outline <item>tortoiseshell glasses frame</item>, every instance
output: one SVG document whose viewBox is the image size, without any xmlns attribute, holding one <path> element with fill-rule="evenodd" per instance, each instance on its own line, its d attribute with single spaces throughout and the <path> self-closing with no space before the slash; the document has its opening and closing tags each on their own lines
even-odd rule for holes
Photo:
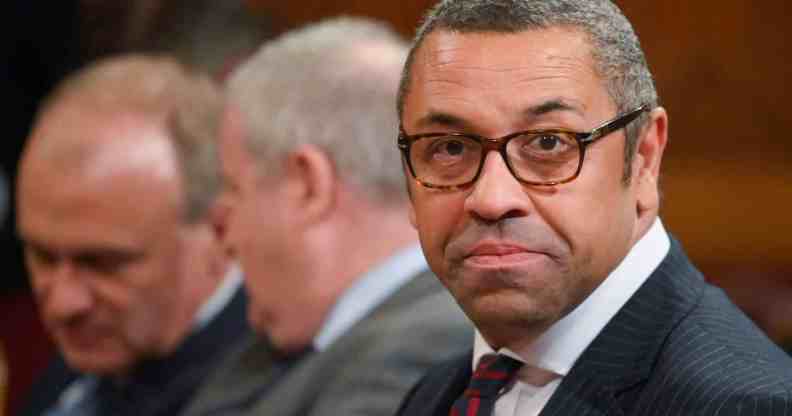
<svg viewBox="0 0 792 416">
<path fill-rule="evenodd" d="M 535 186 L 552 186 L 570 182 L 579 176 L 585 157 L 586 148 L 597 140 L 625 127 L 650 108 L 646 104 L 606 122 L 588 132 L 577 132 L 561 129 L 528 130 L 516 132 L 499 138 L 489 138 L 473 134 L 449 132 L 425 133 L 409 135 L 400 124 L 397 143 L 408 169 L 415 180 L 424 187 L 443 190 L 451 190 L 464 188 L 475 182 L 480 175 L 486 155 L 491 151 L 499 152 L 513 176 L 522 183 Z"/>
</svg>

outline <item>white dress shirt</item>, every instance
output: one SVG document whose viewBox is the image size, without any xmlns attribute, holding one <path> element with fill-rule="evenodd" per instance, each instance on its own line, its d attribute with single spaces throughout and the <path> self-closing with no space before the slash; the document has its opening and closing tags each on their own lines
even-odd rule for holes
<svg viewBox="0 0 792 416">
<path fill-rule="evenodd" d="M 670 249 L 670 239 L 658 217 L 646 234 L 635 244 L 627 255 L 611 274 L 574 310 L 554 324 L 524 351 L 513 351 L 503 348 L 498 353 L 506 354 L 525 363 L 519 372 L 514 383 L 506 387 L 497 400 L 493 416 L 533 416 L 539 414 L 582 353 L 659 265 Z M 474 370 L 481 356 L 494 352 L 477 330 L 474 345 L 473 366 Z"/>
</svg>

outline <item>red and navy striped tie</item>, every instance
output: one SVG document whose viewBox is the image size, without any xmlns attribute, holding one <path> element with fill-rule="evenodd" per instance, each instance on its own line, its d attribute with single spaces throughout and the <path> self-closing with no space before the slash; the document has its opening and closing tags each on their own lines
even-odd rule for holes
<svg viewBox="0 0 792 416">
<path fill-rule="evenodd" d="M 466 390 L 454 403 L 450 412 L 450 416 L 490 416 L 493 411 L 495 402 L 500 391 L 513 377 L 522 365 L 521 362 L 505 355 L 489 354 L 481 358 Z"/>
</svg>

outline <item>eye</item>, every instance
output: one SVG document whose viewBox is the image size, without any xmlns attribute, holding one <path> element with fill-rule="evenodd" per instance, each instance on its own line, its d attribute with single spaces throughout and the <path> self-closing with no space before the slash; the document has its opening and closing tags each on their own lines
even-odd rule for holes
<svg viewBox="0 0 792 416">
<path fill-rule="evenodd" d="M 457 141 L 448 141 L 443 145 L 446 153 L 452 156 L 456 156 L 461 154 L 464 150 L 464 146 L 461 142 Z"/>
<path fill-rule="evenodd" d="M 44 248 L 28 244 L 25 247 L 25 252 L 27 256 L 29 262 L 35 265 L 42 267 L 52 266 L 58 261 L 55 253 Z"/>
<path fill-rule="evenodd" d="M 560 133 L 548 132 L 542 132 L 534 135 L 529 135 L 521 140 L 520 151 L 526 156 L 536 158 L 562 158 L 576 152 L 578 147 L 576 141 L 568 135 Z"/>
<path fill-rule="evenodd" d="M 95 251 L 89 251 L 76 254 L 74 258 L 75 263 L 79 266 L 98 275 L 109 277 L 120 273 L 127 267 L 142 258 L 142 253 L 130 251 L 112 250 L 99 250 Z"/>
<path fill-rule="evenodd" d="M 537 140 L 538 145 L 542 150 L 549 151 L 553 150 L 559 145 L 560 141 L 557 136 L 549 135 L 542 135 Z"/>
<path fill-rule="evenodd" d="M 424 154 L 425 160 L 432 164 L 441 164 L 446 165 L 460 162 L 467 159 L 474 154 L 474 147 L 476 143 L 463 137 L 451 136 L 434 138 L 428 145 Z"/>
</svg>

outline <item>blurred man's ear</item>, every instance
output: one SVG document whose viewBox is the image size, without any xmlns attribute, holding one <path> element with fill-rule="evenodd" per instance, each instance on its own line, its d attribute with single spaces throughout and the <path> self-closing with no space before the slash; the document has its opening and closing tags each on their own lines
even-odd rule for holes
<svg viewBox="0 0 792 416">
<path fill-rule="evenodd" d="M 298 221 L 302 224 L 308 225 L 320 222 L 327 218 L 333 211 L 337 202 L 339 181 L 334 164 L 327 154 L 315 145 L 306 144 L 297 148 L 288 155 L 284 165 L 285 171 L 285 177 L 288 187 L 287 197 L 299 216 Z"/>
</svg>

